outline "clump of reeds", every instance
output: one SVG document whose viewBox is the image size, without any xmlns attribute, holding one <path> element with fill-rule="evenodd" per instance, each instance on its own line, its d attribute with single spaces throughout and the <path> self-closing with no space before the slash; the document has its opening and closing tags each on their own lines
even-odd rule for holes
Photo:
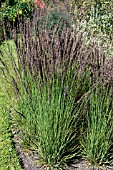
<svg viewBox="0 0 113 170">
<path fill-rule="evenodd" d="M 68 160 L 77 155 L 80 154 L 81 146 L 80 144 L 81 128 L 84 123 L 84 131 L 89 135 L 86 131 L 87 123 L 87 113 L 92 112 L 92 102 L 88 111 L 87 109 L 87 104 L 85 100 L 90 96 L 89 94 L 93 93 L 96 86 L 102 83 L 106 86 L 106 81 L 105 70 L 108 70 L 107 64 L 107 57 L 101 53 L 95 42 L 93 45 L 88 44 L 84 44 L 84 40 L 82 34 L 77 34 L 76 31 L 71 28 L 67 29 L 64 21 L 62 32 L 60 25 L 61 21 L 60 19 L 51 35 L 51 29 L 47 27 L 43 27 L 39 30 L 40 21 L 44 15 L 43 11 L 36 11 L 33 16 L 32 20 L 23 21 L 18 23 L 16 27 L 13 27 L 12 36 L 14 42 L 13 47 L 8 43 L 8 54 L 10 58 L 10 62 L 12 65 L 12 72 L 8 68 L 8 64 L 4 59 L 4 52 L 1 48 L 1 63 L 5 67 L 1 68 L 6 78 L 9 76 L 18 97 L 19 95 L 18 107 L 14 115 L 16 122 L 24 135 L 24 140 L 28 145 L 32 145 L 39 155 L 42 161 L 51 168 L 57 168 L 64 167 Z M 88 121 L 88 127 L 90 131 L 90 125 Z M 92 119 L 96 116 L 92 114 Z M 15 52 L 12 50 L 15 46 Z M 85 144 L 84 149 L 85 151 Z"/>
<path fill-rule="evenodd" d="M 98 86 L 93 90 L 92 91 L 87 100 L 86 119 L 86 127 L 85 125 L 86 130 L 82 132 L 84 133 L 83 134 L 81 142 L 83 149 L 82 153 L 84 158 L 90 162 L 91 164 L 95 165 L 95 164 L 99 165 L 111 163 L 109 162 L 112 161 L 113 152 L 112 151 L 112 143 L 113 119 L 113 114 L 112 116 L 113 110 L 113 101 L 112 88 L 110 87 L 106 88 L 101 85 L 103 84 L 99 84 L 99 86 Z"/>
</svg>

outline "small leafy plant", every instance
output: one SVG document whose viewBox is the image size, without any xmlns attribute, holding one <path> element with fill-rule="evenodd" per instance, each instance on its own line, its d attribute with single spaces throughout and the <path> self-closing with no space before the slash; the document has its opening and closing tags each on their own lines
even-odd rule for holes
<svg viewBox="0 0 113 170">
<path fill-rule="evenodd" d="M 3 17 L 5 20 L 13 21 L 17 20 L 19 14 L 20 15 L 24 17 L 30 17 L 31 14 L 34 6 L 33 5 L 32 1 L 26 0 L 20 0 L 8 1 L 6 0 L 6 1 L 2 7 L 2 11 Z"/>
</svg>

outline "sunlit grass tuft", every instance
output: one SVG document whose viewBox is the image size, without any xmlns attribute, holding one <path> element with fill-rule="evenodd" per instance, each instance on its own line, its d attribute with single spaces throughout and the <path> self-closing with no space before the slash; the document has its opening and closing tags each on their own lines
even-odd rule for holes
<svg viewBox="0 0 113 170">
<path fill-rule="evenodd" d="M 83 139 L 81 143 L 82 143 L 83 151 L 82 153 L 85 158 L 86 159 L 92 164 L 96 164 L 100 165 L 104 163 L 110 163 L 113 157 L 112 145 L 112 141 L 113 123 L 113 107 L 111 91 L 102 87 L 94 89 L 88 99 L 87 106 L 86 125 L 86 130 L 84 133 Z"/>
</svg>

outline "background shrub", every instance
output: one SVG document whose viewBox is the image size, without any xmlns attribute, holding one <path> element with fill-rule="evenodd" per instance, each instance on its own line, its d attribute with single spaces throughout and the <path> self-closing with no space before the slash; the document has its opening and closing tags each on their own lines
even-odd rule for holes
<svg viewBox="0 0 113 170">
<path fill-rule="evenodd" d="M 65 24 L 66 28 L 67 29 L 71 27 L 71 21 L 69 20 L 69 16 L 65 13 L 61 12 L 56 9 L 54 10 L 50 10 L 50 12 L 42 18 L 39 25 L 39 29 L 43 29 L 41 28 L 44 27 L 42 28 L 47 27 L 51 30 L 51 34 L 52 34 L 56 26 L 61 19 L 61 21 L 59 25 L 60 29 L 59 30 L 59 34 L 63 33 L 62 32 L 62 30 Z"/>
<path fill-rule="evenodd" d="M 32 12 L 34 6 L 33 5 L 32 1 L 27 0 L 23 1 L 25 0 L 18 0 L 8 1 L 6 0 L 2 8 L 2 12 L 4 20 L 14 21 L 17 20 L 19 14 L 20 15 L 24 17 L 29 17 L 31 16 L 31 12 Z"/>
<path fill-rule="evenodd" d="M 87 23 L 87 30 L 89 26 L 90 27 L 91 33 L 92 35 L 94 32 L 95 36 L 96 34 L 100 34 L 99 31 L 100 29 L 105 35 L 106 33 L 111 40 L 112 42 L 113 33 L 112 35 L 113 26 L 112 28 L 113 22 L 113 16 L 112 12 L 113 8 L 113 2 L 111 1 L 104 1 L 106 0 L 99 1 L 93 0 L 91 1 L 72 1 L 70 4 L 70 9 L 72 13 L 72 16 L 74 13 L 74 15 L 77 20 L 77 22 L 81 22 L 82 20 L 81 26 L 85 26 L 83 25 Z M 93 29 L 94 31 L 91 30 Z"/>
</svg>

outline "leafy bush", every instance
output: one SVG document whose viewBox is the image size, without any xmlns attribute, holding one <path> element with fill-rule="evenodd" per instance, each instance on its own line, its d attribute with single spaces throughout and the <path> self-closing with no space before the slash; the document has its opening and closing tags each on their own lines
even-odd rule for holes
<svg viewBox="0 0 113 170">
<path fill-rule="evenodd" d="M 112 34 L 111 36 L 110 33 L 112 33 L 113 27 L 112 28 L 113 23 L 113 19 L 111 18 L 113 18 L 112 9 L 105 9 L 108 7 L 104 8 L 106 7 L 102 5 L 102 6 L 97 5 L 96 7 L 94 6 L 93 5 L 90 12 L 89 10 L 89 16 L 91 16 L 94 20 L 98 28 L 104 33 L 110 34 L 109 35 L 111 39 Z M 88 20 L 87 18 L 86 20 Z"/>
<path fill-rule="evenodd" d="M 94 34 L 94 36 L 98 34 L 99 36 L 100 32 L 98 31 L 102 31 L 106 36 L 106 33 L 111 40 L 111 42 L 113 38 L 112 34 L 113 26 L 112 28 L 113 22 L 113 16 L 112 12 L 113 6 L 113 2 L 111 1 L 103 1 L 105 0 L 99 1 L 93 0 L 91 1 L 75 1 L 77 2 L 72 1 L 71 5 L 72 7 L 70 8 L 75 17 L 77 21 L 77 22 L 81 22 L 81 24 L 84 28 L 84 24 L 87 24 L 86 29 L 88 30 L 89 27 L 91 34 Z"/>
<path fill-rule="evenodd" d="M 59 25 L 60 27 L 59 32 L 61 35 L 62 31 L 63 28 L 65 24 L 66 25 L 66 29 L 70 28 L 71 26 L 71 21 L 70 21 L 68 16 L 66 16 L 68 15 L 62 12 L 60 12 L 56 9 L 54 10 L 50 10 L 50 12 L 49 12 L 47 16 L 47 14 L 40 20 L 39 29 L 41 29 L 45 27 L 49 27 L 47 28 L 51 29 L 51 34 L 52 34 L 54 30 L 56 25 L 58 24 L 59 20 L 61 20 L 60 24 Z"/>
<path fill-rule="evenodd" d="M 111 9 L 113 7 L 112 4 L 113 1 L 111 0 L 112 1 L 106 0 L 99 0 L 101 1 L 95 0 L 86 0 L 88 1 L 82 0 L 77 0 L 75 1 L 71 0 L 71 2 L 69 3 L 74 4 L 74 2 L 79 10 L 81 7 L 85 9 L 83 10 L 89 10 L 87 9 L 94 5 L 96 8 L 96 6 L 100 8 L 100 10 L 104 9 L 105 10 Z"/>
<path fill-rule="evenodd" d="M 2 8 L 2 13 L 5 20 L 13 21 L 17 20 L 19 14 L 20 15 L 24 17 L 30 17 L 32 11 L 34 6 L 33 5 L 32 1 L 26 0 L 18 0 L 8 1 L 6 0 L 4 6 Z"/>
</svg>

